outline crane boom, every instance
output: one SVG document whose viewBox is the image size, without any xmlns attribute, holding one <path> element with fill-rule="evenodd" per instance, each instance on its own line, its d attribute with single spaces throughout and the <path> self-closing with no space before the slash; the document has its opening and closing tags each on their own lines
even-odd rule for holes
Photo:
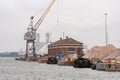
<svg viewBox="0 0 120 80">
<path fill-rule="evenodd" d="M 34 27 L 34 30 L 37 30 L 38 29 L 40 25 L 43 21 L 48 13 L 53 4 L 54 4 L 55 0 L 53 0 L 46 10 L 37 22 Z"/>
</svg>

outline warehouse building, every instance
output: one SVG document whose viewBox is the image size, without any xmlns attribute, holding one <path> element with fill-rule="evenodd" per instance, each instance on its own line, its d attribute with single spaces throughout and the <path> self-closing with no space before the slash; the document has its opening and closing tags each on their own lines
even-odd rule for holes
<svg viewBox="0 0 120 80">
<path fill-rule="evenodd" d="M 61 39 L 48 45 L 48 55 L 54 56 L 54 55 L 58 54 L 62 54 L 62 55 L 70 57 L 71 56 L 75 54 L 78 56 L 84 55 L 83 54 L 83 43 L 82 43 L 71 38 L 68 38 L 68 35 L 65 39 L 59 38 Z"/>
</svg>

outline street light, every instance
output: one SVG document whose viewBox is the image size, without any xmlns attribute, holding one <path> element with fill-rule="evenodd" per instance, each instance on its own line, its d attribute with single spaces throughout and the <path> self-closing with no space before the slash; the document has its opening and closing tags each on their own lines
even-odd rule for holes
<svg viewBox="0 0 120 80">
<path fill-rule="evenodd" d="M 108 37 L 107 26 L 107 15 L 109 14 L 105 13 L 105 37 L 106 47 L 108 43 L 108 38 L 107 35 Z"/>
</svg>

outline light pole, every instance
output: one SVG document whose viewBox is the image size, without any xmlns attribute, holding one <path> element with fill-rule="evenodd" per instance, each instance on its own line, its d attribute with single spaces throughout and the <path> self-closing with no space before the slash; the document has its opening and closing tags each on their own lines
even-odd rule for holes
<svg viewBox="0 0 120 80">
<path fill-rule="evenodd" d="M 109 14 L 105 13 L 105 37 L 106 47 L 108 44 L 108 38 L 107 25 L 107 15 Z"/>
</svg>

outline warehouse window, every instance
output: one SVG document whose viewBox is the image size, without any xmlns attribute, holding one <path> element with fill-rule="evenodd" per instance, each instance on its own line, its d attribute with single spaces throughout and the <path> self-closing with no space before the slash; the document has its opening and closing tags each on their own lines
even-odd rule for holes
<svg viewBox="0 0 120 80">
<path fill-rule="evenodd" d="M 75 48 L 69 48 L 68 51 L 75 51 Z"/>
</svg>

